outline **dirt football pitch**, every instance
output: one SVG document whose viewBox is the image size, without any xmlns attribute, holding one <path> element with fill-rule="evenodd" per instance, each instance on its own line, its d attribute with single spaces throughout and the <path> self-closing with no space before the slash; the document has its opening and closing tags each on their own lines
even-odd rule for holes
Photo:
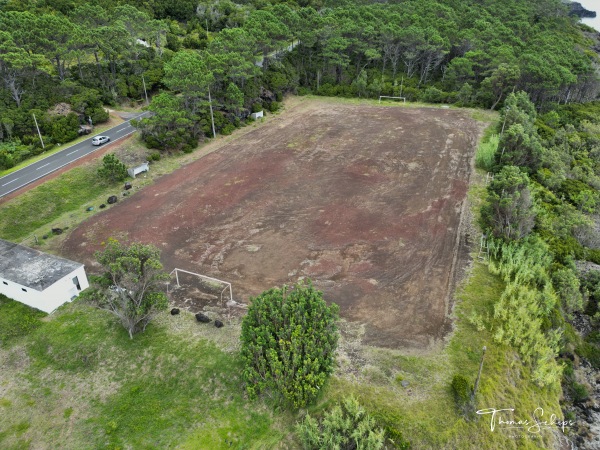
<svg viewBox="0 0 600 450">
<path fill-rule="evenodd" d="M 425 348 L 442 338 L 450 328 L 449 316 L 455 282 L 467 258 L 461 224 L 474 151 L 483 125 L 472 120 L 467 111 L 432 108 L 408 108 L 304 99 L 216 151 L 184 167 L 84 222 L 70 234 L 60 251 L 64 256 L 93 265 L 93 254 L 109 237 L 155 244 L 161 249 L 165 269 L 181 268 L 232 282 L 235 300 L 244 302 L 268 288 L 296 282 L 300 277 L 311 278 L 327 299 L 340 305 L 342 318 L 365 324 L 364 342 L 375 346 Z"/>
</svg>

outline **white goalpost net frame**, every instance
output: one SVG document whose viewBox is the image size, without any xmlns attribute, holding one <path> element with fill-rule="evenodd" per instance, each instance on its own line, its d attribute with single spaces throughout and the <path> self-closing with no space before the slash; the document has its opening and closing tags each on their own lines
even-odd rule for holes
<svg viewBox="0 0 600 450">
<path fill-rule="evenodd" d="M 175 275 L 177 287 L 180 287 L 179 278 L 178 273 L 181 272 L 198 277 L 199 278 L 207 281 L 221 284 L 226 286 L 221 290 L 220 297 L 220 303 L 223 304 L 223 293 L 228 290 L 229 292 L 229 300 L 233 302 L 232 287 L 231 283 L 211 277 L 207 276 L 201 274 L 188 271 L 183 269 L 176 268 L 171 271 L 169 275 L 172 277 L 174 273 Z M 169 288 L 168 290 L 169 283 L 167 283 L 167 292 L 169 292 Z"/>
<path fill-rule="evenodd" d="M 405 97 L 387 96 L 379 96 L 379 100 L 378 103 L 381 103 L 381 100 L 382 98 L 395 99 L 403 100 L 404 103 L 406 103 L 406 99 Z"/>
</svg>

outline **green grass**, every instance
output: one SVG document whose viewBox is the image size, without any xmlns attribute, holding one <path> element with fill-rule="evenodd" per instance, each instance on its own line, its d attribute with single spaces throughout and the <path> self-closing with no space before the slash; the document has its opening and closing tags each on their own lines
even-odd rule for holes
<svg viewBox="0 0 600 450">
<path fill-rule="evenodd" d="M 194 323 L 193 315 L 162 315 L 132 341 L 113 315 L 75 303 L 65 306 L 44 321 L 34 320 L 35 326 L 22 328 L 7 346 L 0 346 L 0 393 L 0 448 L 14 449 L 47 446 L 67 449 L 124 448 L 244 449 L 295 448 L 293 425 L 302 412 L 284 412 L 261 401 L 249 402 L 243 393 L 236 347 L 239 325 L 217 329 Z M 503 283 L 478 262 L 460 291 L 455 309 L 455 330 L 445 345 L 419 353 L 408 354 L 394 350 L 357 346 L 359 358 L 342 365 L 327 385 L 317 403 L 307 410 L 316 417 L 347 395 L 354 394 L 371 414 L 396 436 L 411 442 L 413 449 L 518 449 L 547 448 L 552 440 L 546 432 L 538 436 L 520 433 L 510 436 L 497 430 L 491 433 L 487 416 L 466 420 L 457 413 L 449 385 L 457 372 L 474 383 L 483 345 L 488 346 L 476 407 L 515 408 L 521 417 L 528 418 L 538 406 L 560 417 L 557 389 L 538 390 L 531 381 L 530 372 L 513 349 L 493 342 L 493 307 L 503 289 Z M 91 182 L 96 168 L 84 166 L 34 190 L 0 207 L 0 236 L 19 240 L 37 230 L 48 230 L 55 220 L 61 223 L 71 216 L 75 222 L 87 216 L 83 208 L 111 190 Z M 152 183 L 151 178 L 178 168 L 183 162 L 199 157 L 195 154 L 161 159 L 143 183 Z M 0 302 L 0 331 L 5 317 L 17 317 L 15 302 Z M 485 194 L 485 187 L 473 186 L 468 195 L 476 217 L 476 207 Z M 491 116 L 483 111 L 481 121 Z M 399 382 L 408 381 L 406 389 Z M 354 372 L 343 372 L 347 366 Z"/>
<path fill-rule="evenodd" d="M 89 199 L 97 196 L 107 189 L 107 185 L 97 177 L 97 167 L 93 165 L 74 168 L 54 179 L 50 180 L 39 186 L 2 205 L 0 209 L 0 237 L 9 240 L 18 241 L 30 236 L 34 231 L 43 226 L 48 226 L 48 233 L 53 225 L 53 221 L 63 214 L 83 207 Z"/>
<path fill-rule="evenodd" d="M 47 314 L 37 310 L 18 302 L 12 300 L 0 294 L 0 346 L 5 346 L 17 339 L 28 334 L 43 323 L 39 320 Z"/>
<path fill-rule="evenodd" d="M 543 407 L 548 421 L 550 414 L 562 415 L 558 401 L 560 389 L 540 389 L 533 384 L 528 367 L 521 362 L 516 352 L 511 348 L 494 342 L 489 327 L 480 332 L 467 318 L 474 312 L 484 317 L 493 317 L 493 306 L 504 287 L 502 281 L 489 273 L 486 266 L 478 263 L 474 267 L 467 283 L 460 289 L 459 300 L 455 310 L 457 316 L 456 328 L 447 347 L 418 355 L 405 355 L 398 351 L 383 349 L 369 349 L 366 364 L 375 368 L 366 372 L 366 379 L 333 378 L 325 395 L 318 405 L 311 408 L 310 413 L 318 415 L 335 401 L 353 393 L 371 414 L 380 418 L 386 418 L 387 425 L 401 431 L 403 438 L 411 442 L 413 449 L 530 449 L 549 448 L 553 435 L 548 431 L 536 434 L 519 431 L 512 433 L 500 430 L 491 431 L 489 417 L 475 415 L 467 420 L 457 413 L 450 386 L 454 374 L 461 374 L 474 384 L 479 366 L 483 345 L 487 346 L 482 376 L 476 401 L 476 408 L 515 408 L 515 413 L 524 418 L 531 418 L 536 407 Z M 410 383 L 407 388 L 402 388 L 397 381 L 399 376 Z"/>
<path fill-rule="evenodd" d="M 240 378 L 241 367 L 236 353 L 223 351 L 213 342 L 175 331 L 168 321 L 178 321 L 192 330 L 201 326 L 208 333 L 227 333 L 227 329 L 219 329 L 196 323 L 192 314 L 171 316 L 167 313 L 132 340 L 111 314 L 74 303 L 65 306 L 47 322 L 31 331 L 25 345 L 13 348 L 14 352 L 24 352 L 29 363 L 24 368 L 18 358 L 8 358 L 7 373 L 0 375 L 0 386 L 10 381 L 8 376 L 19 378 L 0 405 L 0 431 L 0 448 L 16 448 L 24 441 L 65 449 L 108 448 L 171 448 L 179 444 L 184 448 L 230 449 L 273 448 L 286 439 L 285 428 L 291 428 L 291 419 L 283 414 L 276 419 L 274 413 L 261 402 L 250 402 L 245 397 Z M 0 316 L 7 307 L 4 303 L 0 308 Z"/>
<path fill-rule="evenodd" d="M 494 157 L 496 152 L 498 148 L 499 140 L 499 135 L 493 134 L 487 138 L 482 140 L 479 145 L 476 154 L 475 163 L 477 168 L 479 168 L 489 172 L 493 169 L 494 163 Z"/>
</svg>

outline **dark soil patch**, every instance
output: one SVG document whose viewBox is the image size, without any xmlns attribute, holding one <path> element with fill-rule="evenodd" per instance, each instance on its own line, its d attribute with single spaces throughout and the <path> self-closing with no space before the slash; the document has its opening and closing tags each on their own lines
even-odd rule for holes
<svg viewBox="0 0 600 450">
<path fill-rule="evenodd" d="M 423 348 L 442 338 L 448 330 L 450 301 L 456 275 L 467 255 L 461 237 L 461 214 L 471 171 L 471 161 L 481 127 L 463 111 L 349 105 L 318 100 L 305 102 L 221 149 L 162 178 L 133 197 L 93 217 L 74 230 L 64 244 L 62 253 L 70 258 L 91 263 L 93 254 L 111 236 L 158 245 L 166 269 L 180 268 L 231 281 L 235 300 L 244 301 L 275 285 L 295 283 L 300 277 L 310 277 L 330 301 L 340 304 L 342 317 L 367 324 L 365 339 L 368 344 L 391 347 L 406 346 Z"/>
</svg>

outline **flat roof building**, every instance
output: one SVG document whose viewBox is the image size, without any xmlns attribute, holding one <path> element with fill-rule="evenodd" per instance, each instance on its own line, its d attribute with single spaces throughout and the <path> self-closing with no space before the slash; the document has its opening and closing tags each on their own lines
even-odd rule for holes
<svg viewBox="0 0 600 450">
<path fill-rule="evenodd" d="M 79 293 L 89 285 L 83 264 L 52 255 L 24 246 L 0 239 L 0 292 L 10 298 L 45 312 L 50 313 L 66 302 L 72 301 Z"/>
</svg>

